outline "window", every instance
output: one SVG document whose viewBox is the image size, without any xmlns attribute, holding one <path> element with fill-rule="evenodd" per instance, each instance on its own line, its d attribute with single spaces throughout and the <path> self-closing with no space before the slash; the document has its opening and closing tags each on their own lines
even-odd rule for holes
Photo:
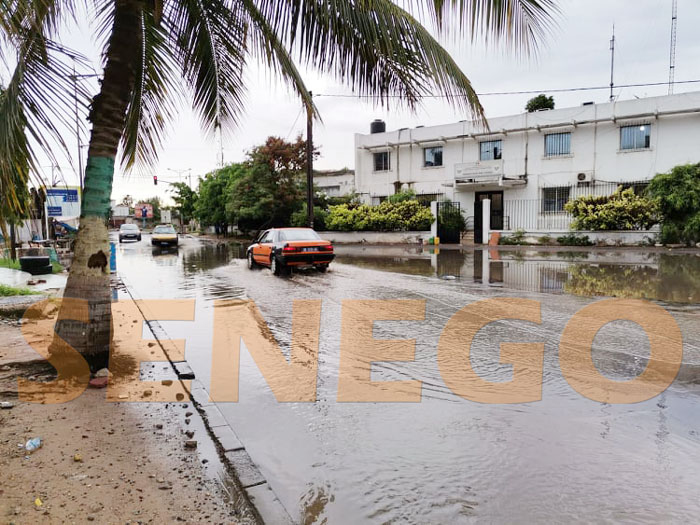
<svg viewBox="0 0 700 525">
<path fill-rule="evenodd" d="M 483 161 L 494 160 L 498 160 L 502 158 L 502 140 L 494 140 L 492 141 L 486 141 L 480 143 L 480 160 Z"/>
<path fill-rule="evenodd" d="M 374 167 L 374 171 L 389 171 L 390 167 L 390 151 L 385 151 L 383 152 L 373 153 Z"/>
<path fill-rule="evenodd" d="M 313 230 L 309 228 L 292 228 L 288 229 L 284 229 L 279 231 L 279 241 L 298 241 L 315 240 L 319 240 L 320 238 L 317 233 Z"/>
<path fill-rule="evenodd" d="M 549 157 L 567 155 L 571 154 L 571 132 L 565 132 L 563 133 L 545 134 L 545 156 Z"/>
<path fill-rule="evenodd" d="M 561 187 L 543 188 L 542 192 L 542 212 L 548 213 L 557 212 L 564 212 L 564 206 L 569 199 L 570 195 L 570 187 L 566 186 L 567 187 Z"/>
<path fill-rule="evenodd" d="M 427 147 L 423 149 L 424 155 L 424 167 L 438 167 L 443 165 L 443 149 L 441 145 L 436 147 Z"/>
<path fill-rule="evenodd" d="M 643 125 L 626 126 L 620 127 L 620 150 L 631 150 L 646 149 L 650 148 L 650 140 L 651 124 L 641 124 Z"/>
</svg>

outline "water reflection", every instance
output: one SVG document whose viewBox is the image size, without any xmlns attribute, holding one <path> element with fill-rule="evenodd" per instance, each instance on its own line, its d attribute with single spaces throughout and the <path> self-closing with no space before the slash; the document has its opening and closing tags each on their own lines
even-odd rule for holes
<svg viewBox="0 0 700 525">
<path fill-rule="evenodd" d="M 600 296 L 649 299 L 677 303 L 700 303 L 700 256 L 692 254 L 673 254 L 632 250 L 604 251 L 555 251 L 480 249 L 468 250 L 442 250 L 438 248 L 424 250 L 420 247 L 361 247 L 341 246 L 336 250 L 338 262 L 379 270 L 418 275 L 457 279 L 518 290 L 558 294 L 568 294 L 593 297 Z"/>
</svg>

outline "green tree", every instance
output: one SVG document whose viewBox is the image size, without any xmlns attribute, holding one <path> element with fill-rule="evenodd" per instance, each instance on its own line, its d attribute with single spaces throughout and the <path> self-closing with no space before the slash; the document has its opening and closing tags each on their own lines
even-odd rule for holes
<svg viewBox="0 0 700 525">
<path fill-rule="evenodd" d="M 195 217 L 195 213 L 198 194 L 185 183 L 177 182 L 179 183 L 171 183 L 169 191 L 173 194 L 172 198 L 175 203 L 181 220 L 183 225 L 187 224 Z"/>
<path fill-rule="evenodd" d="M 544 94 L 540 94 L 535 97 L 531 98 L 527 103 L 525 107 L 527 112 L 533 112 L 544 109 L 550 109 L 550 110 L 555 108 L 555 104 L 553 96 L 547 96 Z"/>
<path fill-rule="evenodd" d="M 657 200 L 662 219 L 661 241 L 665 243 L 695 243 L 700 241 L 700 163 L 675 166 L 670 172 L 655 175 L 649 186 L 649 194 Z"/>
<path fill-rule="evenodd" d="M 445 50 L 417 20 L 422 17 L 442 31 L 452 20 L 466 33 L 504 40 L 510 48 L 528 51 L 550 30 L 556 0 L 478 1 L 474 0 L 432 1 L 415 7 L 415 16 L 390 0 L 357 1 L 351 0 L 241 1 L 207 0 L 97 0 L 92 7 L 99 15 L 94 34 L 104 42 L 103 69 L 99 91 L 90 102 L 91 131 L 85 171 L 80 228 L 64 296 L 88 299 L 90 316 L 87 326 L 67 319 L 56 324 L 56 333 L 84 355 L 95 355 L 91 367 L 103 365 L 109 350 L 111 321 L 107 222 L 115 163 L 120 145 L 125 168 L 155 164 L 165 130 L 177 113 L 179 94 L 189 93 L 207 131 L 232 127 L 243 115 L 247 65 L 252 62 L 266 66 L 290 85 L 307 108 L 317 110 L 292 58 L 348 83 L 354 92 L 384 103 L 393 98 L 414 109 L 426 93 L 441 94 L 459 110 L 483 119 L 483 109 L 467 77 Z M 39 158 L 26 139 L 29 134 L 47 154 L 53 156 L 57 146 L 65 148 L 61 131 L 71 127 L 73 86 L 70 80 L 73 54 L 61 43 L 61 30 L 82 4 L 69 0 L 16 0 L 0 11 L 0 29 L 7 45 L 2 47 L 5 64 L 15 64 L 0 106 L 0 162 L 12 165 L 25 158 L 35 168 Z"/>
<path fill-rule="evenodd" d="M 241 163 L 229 165 L 209 173 L 200 179 L 198 196 L 195 204 L 194 215 L 203 227 L 214 226 L 216 230 L 225 232 L 232 219 L 226 210 L 231 184 L 243 176 L 245 172 L 245 165 Z"/>
<path fill-rule="evenodd" d="M 232 183 L 227 206 L 227 212 L 243 231 L 247 231 L 274 226 L 289 226 L 292 214 L 303 206 L 306 184 L 302 180 L 306 163 L 306 141 L 299 137 L 292 143 L 278 137 L 269 137 L 263 145 L 256 147 L 248 153 L 243 176 Z"/>
</svg>

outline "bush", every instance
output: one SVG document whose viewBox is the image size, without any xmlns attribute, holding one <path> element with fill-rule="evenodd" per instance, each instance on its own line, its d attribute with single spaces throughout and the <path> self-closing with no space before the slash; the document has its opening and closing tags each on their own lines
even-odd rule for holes
<svg viewBox="0 0 700 525">
<path fill-rule="evenodd" d="M 569 246 L 591 246 L 594 244 L 588 236 L 582 236 L 572 233 L 557 237 L 557 241 L 560 245 Z"/>
<path fill-rule="evenodd" d="M 664 243 L 694 243 L 700 241 L 700 164 L 689 164 L 674 167 L 669 173 L 657 174 L 652 180 L 649 186 L 649 193 L 657 202 L 661 217 L 662 226 L 660 240 Z"/>
<path fill-rule="evenodd" d="M 520 245 L 525 244 L 525 231 L 522 229 L 516 229 L 512 235 L 508 236 L 504 236 L 500 237 L 499 242 L 500 245 Z"/>
<path fill-rule="evenodd" d="M 327 229 L 326 223 L 326 219 L 328 215 L 328 211 L 318 206 L 314 206 L 314 230 L 322 231 Z M 293 213 L 290 220 L 290 225 L 294 227 L 307 227 L 307 206 L 305 202 L 303 207 L 299 210 Z"/>
<path fill-rule="evenodd" d="M 396 203 L 413 200 L 416 200 L 416 192 L 411 189 L 406 189 L 392 195 L 386 199 L 391 203 Z"/>
<path fill-rule="evenodd" d="M 565 210 L 573 215 L 572 230 L 647 230 L 658 223 L 658 207 L 655 201 L 645 196 L 636 195 L 631 188 L 624 190 L 620 187 L 610 196 L 583 196 L 566 203 Z"/>
<path fill-rule="evenodd" d="M 450 231 L 457 231 L 461 233 L 467 229 L 466 221 L 459 208 L 452 206 L 441 206 L 438 221 L 443 228 Z"/>
<path fill-rule="evenodd" d="M 415 200 L 409 200 L 396 203 L 386 201 L 377 206 L 350 204 L 343 204 L 330 207 L 326 220 L 327 229 L 333 231 L 422 231 L 429 230 L 434 218 L 430 210 L 422 206 Z"/>
</svg>

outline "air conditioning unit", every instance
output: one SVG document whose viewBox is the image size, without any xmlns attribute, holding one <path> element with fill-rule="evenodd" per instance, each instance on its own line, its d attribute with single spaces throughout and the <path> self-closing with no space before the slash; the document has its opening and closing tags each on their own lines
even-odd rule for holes
<svg viewBox="0 0 700 525">
<path fill-rule="evenodd" d="M 594 182 L 595 178 L 593 172 L 581 172 L 577 174 L 577 179 L 578 183 L 587 183 Z"/>
</svg>

